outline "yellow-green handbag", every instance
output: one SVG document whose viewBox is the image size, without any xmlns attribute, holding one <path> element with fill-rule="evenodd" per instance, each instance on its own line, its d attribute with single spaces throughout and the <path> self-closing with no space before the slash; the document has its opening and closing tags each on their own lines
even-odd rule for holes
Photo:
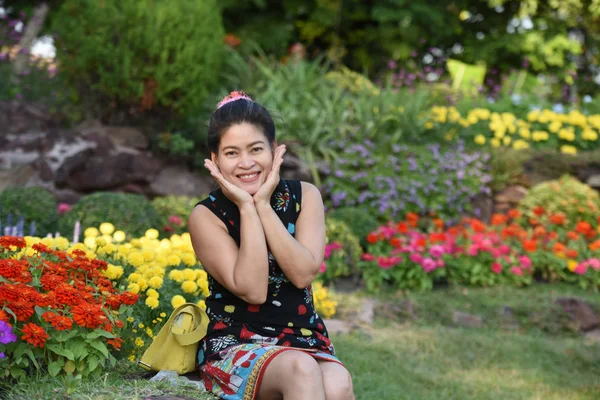
<svg viewBox="0 0 600 400">
<path fill-rule="evenodd" d="M 206 335 L 209 319 L 204 310 L 194 303 L 185 303 L 175 309 L 156 337 L 138 362 L 141 367 L 149 371 L 172 370 L 181 375 L 193 371 L 196 366 L 196 360 L 199 342 Z"/>
</svg>

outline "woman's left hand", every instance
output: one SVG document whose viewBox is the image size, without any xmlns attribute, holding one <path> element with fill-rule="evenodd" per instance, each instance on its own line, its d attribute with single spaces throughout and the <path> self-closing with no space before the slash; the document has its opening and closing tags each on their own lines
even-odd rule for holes
<svg viewBox="0 0 600 400">
<path fill-rule="evenodd" d="M 279 183 L 280 179 L 280 167 L 283 161 L 283 156 L 286 151 L 286 145 L 281 145 L 276 148 L 274 155 L 271 171 L 269 173 L 265 182 L 261 185 L 259 189 L 253 196 L 255 204 L 265 203 L 270 204 L 270 200 L 274 190 Z"/>
</svg>

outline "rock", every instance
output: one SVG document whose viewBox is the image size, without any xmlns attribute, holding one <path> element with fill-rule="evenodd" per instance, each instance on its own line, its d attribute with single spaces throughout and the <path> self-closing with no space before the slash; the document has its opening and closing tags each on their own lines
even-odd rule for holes
<svg viewBox="0 0 600 400">
<path fill-rule="evenodd" d="M 312 174 L 309 166 L 305 164 L 295 155 L 291 153 L 286 153 L 283 162 L 281 166 L 281 178 L 288 180 L 300 180 L 302 181 L 313 182 Z"/>
<path fill-rule="evenodd" d="M 324 321 L 325 325 L 329 334 L 337 335 L 344 334 L 348 334 L 355 330 L 356 326 L 350 322 L 336 319 L 328 319 Z"/>
<path fill-rule="evenodd" d="M 576 298 L 559 298 L 554 302 L 557 304 L 568 314 L 572 321 L 574 321 L 576 327 L 581 331 L 588 331 L 599 327 L 600 323 L 600 320 L 591 305 L 588 303 Z"/>
<path fill-rule="evenodd" d="M 8 170 L 0 170 L 0 192 L 6 188 L 10 186 L 26 186 L 30 182 L 32 178 L 36 173 L 35 169 L 29 165 L 22 165 L 15 167 Z"/>
<path fill-rule="evenodd" d="M 592 175 L 594 176 L 590 176 L 586 181 L 586 184 L 597 190 L 600 189 L 600 175 Z"/>
<path fill-rule="evenodd" d="M 51 118 L 49 110 L 44 106 L 37 104 L 28 104 L 15 101 L 0 101 L 0 137 L 7 134 L 21 133 L 35 131 L 40 131 L 48 129 L 51 125 Z"/>
<path fill-rule="evenodd" d="M 584 336 L 586 340 L 593 343 L 600 344 L 600 328 L 596 328 L 585 333 Z"/>
<path fill-rule="evenodd" d="M 512 308 L 508 306 L 504 306 L 500 308 L 499 313 L 500 314 L 502 327 L 508 330 L 516 330 L 520 328 L 520 326 L 515 316 Z"/>
<path fill-rule="evenodd" d="M 457 311 L 453 311 L 453 323 L 459 326 L 473 328 L 479 328 L 483 327 L 483 319 L 479 316 L 477 316 Z"/>
<path fill-rule="evenodd" d="M 207 195 L 210 191 L 214 190 L 214 182 L 211 176 L 206 177 L 192 173 L 190 170 L 183 166 L 174 165 L 168 166 L 160 171 L 154 180 L 150 183 L 150 189 L 154 195 L 163 196 L 169 195 L 190 196 L 201 197 Z"/>
<path fill-rule="evenodd" d="M 103 132 L 118 146 L 129 147 L 141 150 L 145 150 L 149 147 L 149 142 L 145 135 L 139 129 L 130 127 L 104 127 Z"/>
<path fill-rule="evenodd" d="M 497 203 L 507 203 L 511 205 L 517 205 L 526 195 L 528 190 L 524 186 L 514 185 L 506 188 L 501 192 L 494 197 L 494 201 Z"/>
<path fill-rule="evenodd" d="M 357 321 L 370 325 L 374 324 L 373 323 L 374 317 L 374 311 L 377 304 L 376 300 L 372 299 L 365 299 L 362 303 L 361 309 L 357 317 Z"/>
<path fill-rule="evenodd" d="M 472 208 L 475 216 L 482 221 L 489 222 L 494 211 L 494 203 L 493 199 L 489 196 L 483 193 L 475 196 L 471 201 Z"/>
<path fill-rule="evenodd" d="M 414 304 L 410 300 L 406 299 L 398 303 L 397 301 L 382 303 L 381 302 L 375 310 L 375 315 L 381 318 L 397 320 L 414 319 L 416 315 L 415 308 Z"/>
</svg>

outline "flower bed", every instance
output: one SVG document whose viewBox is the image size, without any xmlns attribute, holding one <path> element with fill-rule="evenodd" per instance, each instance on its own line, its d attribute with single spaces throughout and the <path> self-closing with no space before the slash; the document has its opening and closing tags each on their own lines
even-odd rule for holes
<svg viewBox="0 0 600 400">
<path fill-rule="evenodd" d="M 542 207 L 534 209 L 534 217 L 526 217 L 514 209 L 505 214 L 494 214 L 489 225 L 474 218 L 464 218 L 459 225 L 446 227 L 444 221 L 434 218 L 426 221 L 409 212 L 405 220 L 381 226 L 367 237 L 368 246 L 360 265 L 368 290 L 375 290 L 385 283 L 404 289 L 431 289 L 435 282 L 446 281 L 463 284 L 488 286 L 503 283 L 518 285 L 529 285 L 534 278 L 550 281 L 568 281 L 585 288 L 598 289 L 600 284 L 600 240 L 598 236 L 599 222 L 592 223 L 581 221 L 575 224 L 573 230 L 568 227 L 565 215 L 559 213 L 549 214 Z"/>
</svg>

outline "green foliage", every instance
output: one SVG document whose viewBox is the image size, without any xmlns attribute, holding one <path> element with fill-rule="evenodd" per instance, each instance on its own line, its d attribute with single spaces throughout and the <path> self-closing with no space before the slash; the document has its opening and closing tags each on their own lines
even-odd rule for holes
<svg viewBox="0 0 600 400">
<path fill-rule="evenodd" d="M 93 0 L 66 0 L 53 16 L 53 29 L 56 33 L 57 58 L 61 66 L 61 72 L 72 87 L 92 91 L 111 107 L 140 107 L 145 110 L 167 109 L 182 114 L 195 110 L 202 104 L 216 80 L 223 56 L 223 28 L 216 0 L 198 2 L 193 0 L 157 1 L 150 0 L 132 1 L 109 0 L 100 2 Z"/>
<path fill-rule="evenodd" d="M 16 225 L 18 217 L 24 217 L 24 234 L 30 234 L 29 229 L 31 222 L 35 222 L 36 228 L 35 234 L 42 237 L 49 233 L 54 233 L 56 229 L 56 225 L 58 218 L 58 214 L 57 201 L 52 193 L 40 187 L 10 187 L 0 192 L 0 220 L 5 227 L 7 214 L 11 214 L 12 218 L 12 225 Z"/>
<path fill-rule="evenodd" d="M 346 223 L 338 220 L 327 217 L 326 220 L 327 245 L 325 257 L 326 270 L 318 276 L 326 283 L 330 282 L 336 278 L 341 277 L 347 277 L 357 273 L 357 265 L 360 260 L 362 250 L 358 239 Z"/>
<path fill-rule="evenodd" d="M 59 231 L 64 235 L 71 234 L 76 221 L 80 221 L 82 230 L 88 227 L 97 227 L 104 222 L 111 222 L 133 237 L 142 237 L 147 229 L 159 227 L 161 223 L 161 217 L 150 201 L 146 200 L 143 196 L 134 194 L 105 192 L 97 192 L 83 197 L 72 208 L 59 219 Z"/>
<path fill-rule="evenodd" d="M 329 220 L 336 220 L 345 223 L 350 229 L 356 238 L 358 238 L 362 246 L 366 248 L 366 238 L 368 234 L 376 229 L 378 225 L 377 218 L 370 212 L 364 208 L 360 207 L 355 208 L 349 207 L 341 207 L 329 211 L 327 215 Z"/>
<path fill-rule="evenodd" d="M 170 232 L 179 234 L 187 232 L 187 220 L 192 209 L 202 198 L 183 196 L 166 196 L 164 197 L 158 197 L 152 200 L 152 204 L 159 214 L 162 222 L 161 225 L 162 229 Z"/>
<path fill-rule="evenodd" d="M 559 213 L 563 213 L 567 218 L 571 224 L 581 221 L 595 222 L 600 210 L 600 197 L 598 193 L 587 185 L 568 175 L 564 175 L 560 179 L 540 183 L 532 188 L 518 206 L 525 214 L 533 216 L 533 209 L 541 205 L 549 214 Z"/>
<path fill-rule="evenodd" d="M 490 185 L 492 191 L 499 192 L 510 185 L 522 183 L 524 172 L 524 163 L 530 158 L 530 153 L 525 150 L 517 150 L 509 148 L 497 148 L 492 150 L 489 164 L 491 180 Z"/>
<path fill-rule="evenodd" d="M 478 88 L 482 86 L 485 78 L 486 69 L 485 65 L 471 65 L 455 60 L 451 59 L 447 61 L 447 68 L 452 78 L 452 88 L 455 90 L 460 90 L 467 93 L 477 93 Z"/>
</svg>

